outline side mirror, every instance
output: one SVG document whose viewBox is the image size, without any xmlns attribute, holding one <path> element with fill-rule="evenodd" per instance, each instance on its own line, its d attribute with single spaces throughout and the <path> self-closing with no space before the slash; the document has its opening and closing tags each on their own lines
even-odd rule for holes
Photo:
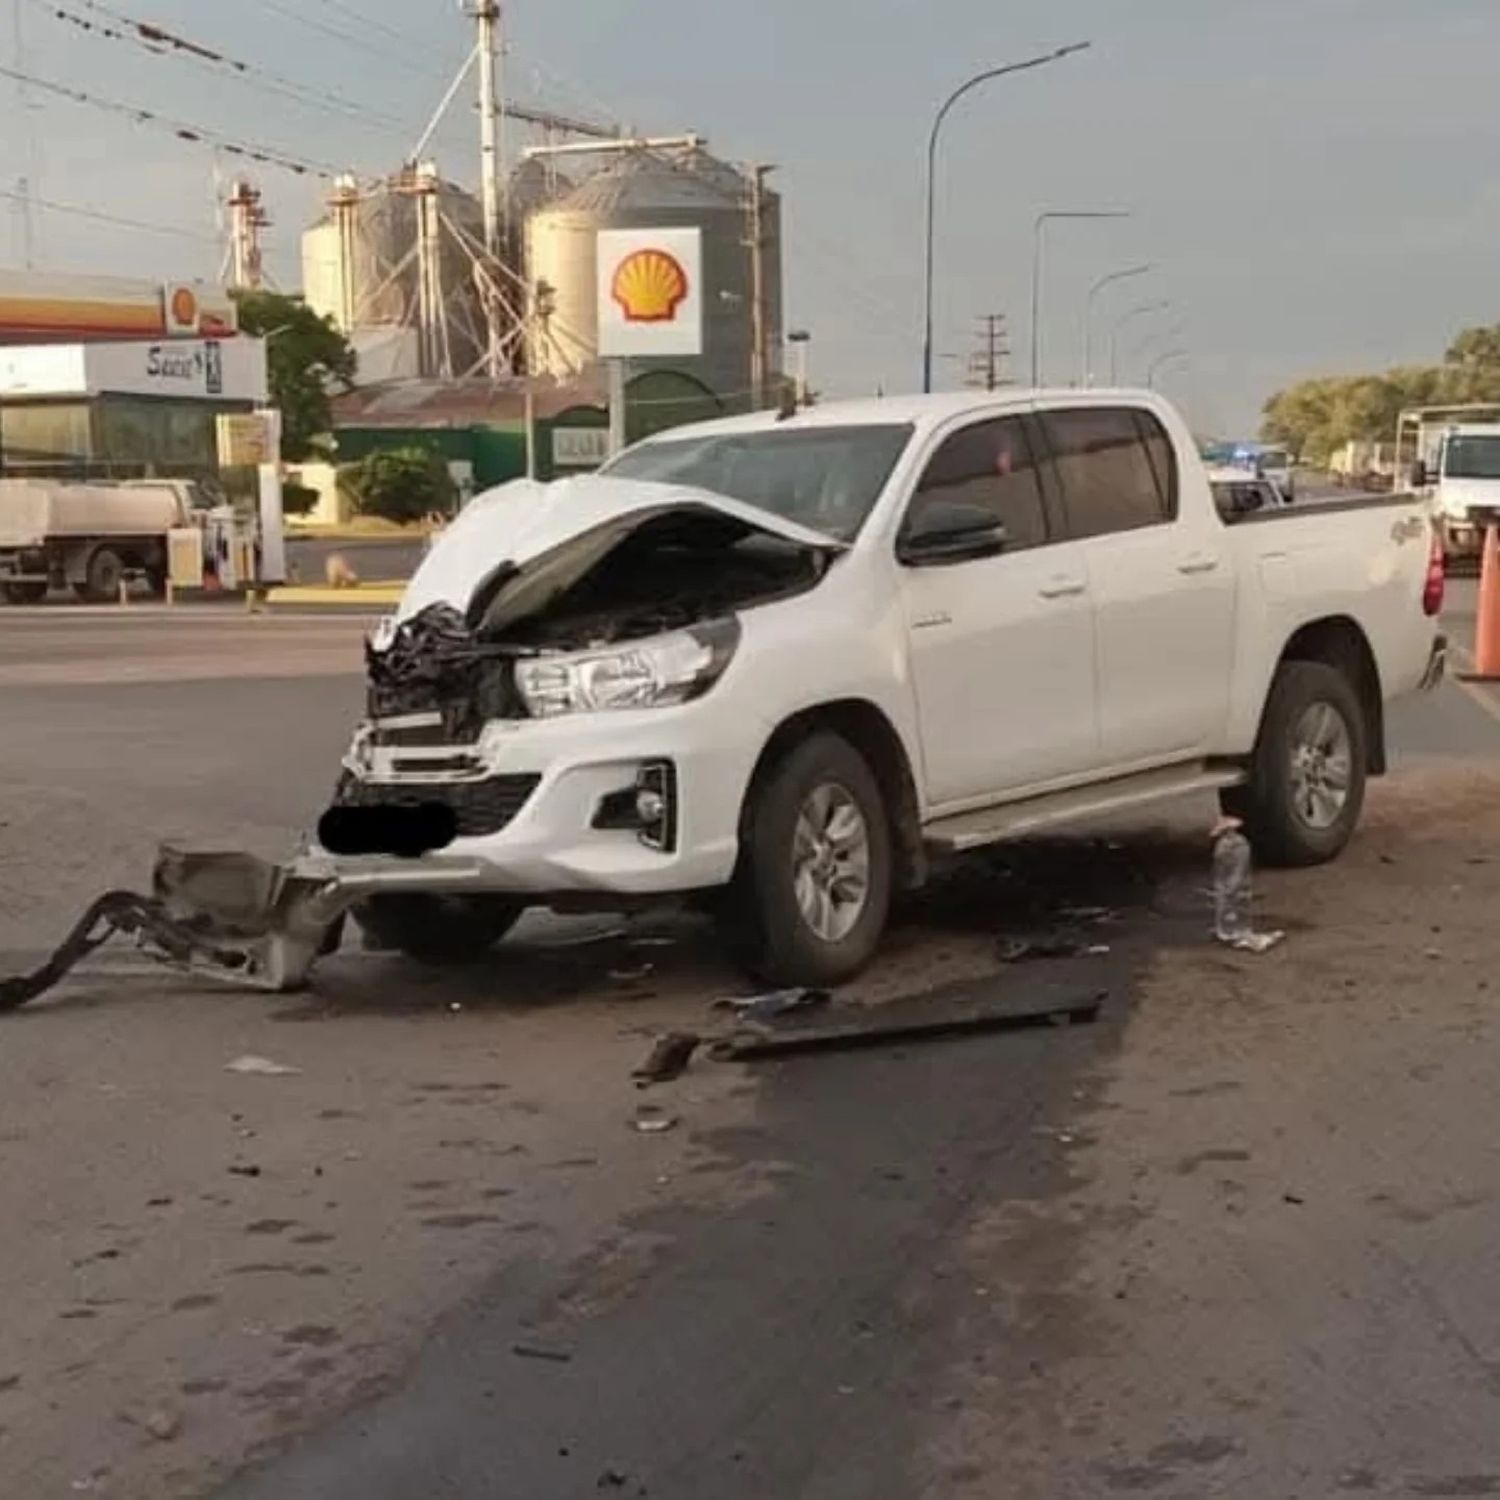
<svg viewBox="0 0 1500 1500">
<path fill-rule="evenodd" d="M 1409 477 L 1411 487 L 1415 489 L 1422 489 L 1427 488 L 1430 482 L 1430 477 L 1427 465 L 1424 461 L 1418 460 L 1412 464 Z"/>
<path fill-rule="evenodd" d="M 914 567 L 950 565 L 998 555 L 1006 549 L 1009 540 L 1005 526 L 986 508 L 962 502 L 934 500 L 921 504 L 898 544 L 897 555 L 902 564 Z"/>
</svg>

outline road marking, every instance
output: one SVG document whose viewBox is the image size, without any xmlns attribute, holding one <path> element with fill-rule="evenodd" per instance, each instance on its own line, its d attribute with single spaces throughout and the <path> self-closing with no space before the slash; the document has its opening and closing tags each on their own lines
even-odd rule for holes
<svg viewBox="0 0 1500 1500">
<path fill-rule="evenodd" d="M 1481 683 L 1463 681 L 1455 676 L 1450 679 L 1485 713 L 1496 721 L 1500 723 L 1500 700 L 1490 694 Z M 1450 648 L 1456 662 L 1465 672 L 1472 672 L 1476 666 L 1474 658 L 1462 648 L 1454 646 Z"/>
</svg>

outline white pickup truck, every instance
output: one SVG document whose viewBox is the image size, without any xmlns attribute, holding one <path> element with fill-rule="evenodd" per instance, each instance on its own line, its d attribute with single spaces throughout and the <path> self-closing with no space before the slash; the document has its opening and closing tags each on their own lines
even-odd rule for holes
<svg viewBox="0 0 1500 1500">
<path fill-rule="evenodd" d="M 481 954 L 530 906 L 615 909 L 682 895 L 710 896 L 753 971 L 774 982 L 824 984 L 850 977 L 875 953 L 894 891 L 921 883 L 933 857 L 1208 788 L 1245 819 L 1263 860 L 1306 865 L 1338 856 L 1359 820 L 1367 777 L 1385 771 L 1385 703 L 1436 681 L 1443 667 L 1441 557 L 1426 504 L 1392 497 L 1222 517 L 1186 426 L 1168 403 L 1146 392 L 1014 392 L 824 405 L 790 417 L 765 414 L 668 432 L 625 452 L 600 474 L 546 486 L 518 483 L 479 497 L 440 539 L 369 647 L 370 713 L 353 738 L 337 793 L 298 872 L 340 891 L 376 944 L 435 961 Z"/>
</svg>

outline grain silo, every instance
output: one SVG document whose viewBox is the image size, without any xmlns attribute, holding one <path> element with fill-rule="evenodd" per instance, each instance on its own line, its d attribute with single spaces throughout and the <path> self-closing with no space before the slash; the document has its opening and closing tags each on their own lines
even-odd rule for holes
<svg viewBox="0 0 1500 1500">
<path fill-rule="evenodd" d="M 632 369 L 671 368 L 704 383 L 732 411 L 751 406 L 753 325 L 752 259 L 749 247 L 752 185 L 740 172 L 695 145 L 678 148 L 635 147 L 610 152 L 602 168 L 527 219 L 527 272 L 533 287 L 545 282 L 552 290 L 553 310 L 545 336 L 532 339 L 531 362 L 535 371 L 567 379 L 597 362 L 596 237 L 600 230 L 696 227 L 702 231 L 705 322 L 704 354 L 698 359 L 632 361 Z M 766 334 L 771 376 L 779 367 L 782 315 L 780 204 L 776 194 L 762 194 Z"/>
</svg>

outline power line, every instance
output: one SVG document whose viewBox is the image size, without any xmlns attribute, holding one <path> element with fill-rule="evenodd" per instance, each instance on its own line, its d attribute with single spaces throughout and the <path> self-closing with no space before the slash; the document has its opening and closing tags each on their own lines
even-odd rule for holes
<svg viewBox="0 0 1500 1500">
<path fill-rule="evenodd" d="M 90 12 L 108 19 L 101 21 L 92 20 L 55 0 L 30 0 L 37 9 L 92 36 L 133 45 L 157 57 L 173 56 L 197 65 L 217 75 L 229 75 L 305 105 L 329 112 L 369 120 L 394 133 L 406 134 L 404 122 L 330 91 L 314 89 L 252 63 L 248 63 L 154 24 L 140 21 L 96 0 L 80 0 Z"/>
<path fill-rule="evenodd" d="M 369 16 L 340 0 L 318 0 L 324 7 L 354 22 L 355 24 L 381 32 L 395 41 L 407 47 L 424 45 L 413 33 L 404 32 L 375 17 Z"/>
<path fill-rule="evenodd" d="M 280 150 L 243 143 L 210 130 L 175 120 L 138 106 L 128 105 L 0 65 L 0 76 L 70 101 L 126 117 L 139 124 L 148 124 L 173 135 L 181 141 L 205 146 L 304 176 L 311 175 L 332 179 L 340 175 L 338 169 L 328 164 L 294 156 Z"/>
<path fill-rule="evenodd" d="M 29 202 L 32 206 L 55 212 L 77 216 L 118 227 L 176 236 L 214 245 L 219 243 L 218 237 L 182 227 L 135 219 L 77 205 L 55 201 L 0 188 L 0 197 L 17 202 Z"/>
<path fill-rule="evenodd" d="M 441 76 L 437 69 L 413 62 L 411 58 L 376 44 L 367 37 L 334 26 L 302 13 L 278 0 L 258 0 L 263 7 L 311 30 L 353 46 L 371 55 L 396 63 L 408 72 L 423 76 Z"/>
</svg>

